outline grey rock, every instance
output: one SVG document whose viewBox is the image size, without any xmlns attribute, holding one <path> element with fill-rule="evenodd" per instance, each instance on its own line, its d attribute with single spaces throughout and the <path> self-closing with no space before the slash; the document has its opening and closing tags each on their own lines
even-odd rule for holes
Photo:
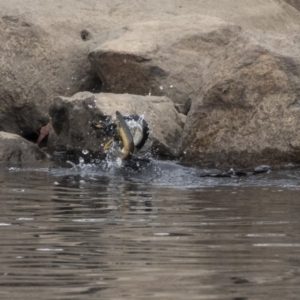
<svg viewBox="0 0 300 300">
<path fill-rule="evenodd" d="M 89 58 L 94 68 L 101 79 L 105 91 L 116 93 L 129 93 L 141 95 L 150 95 L 166 96 L 173 100 L 180 113 L 187 114 L 193 102 L 201 91 L 204 73 L 223 49 L 238 37 L 241 28 L 254 29 L 267 29 L 276 32 L 284 31 L 299 30 L 299 22 L 295 20 L 300 16 L 293 8 L 281 1 L 268 1 L 268 4 L 257 1 L 254 8 L 252 4 L 247 8 L 248 1 L 235 2 L 231 1 L 219 1 L 214 4 L 207 0 L 201 7 L 201 12 L 196 14 L 199 10 L 195 9 L 194 13 L 183 15 L 177 15 L 163 19 L 158 18 L 154 20 L 130 24 L 126 28 L 126 32 L 117 39 L 106 42 L 90 52 Z M 286 23 L 278 27 L 280 16 L 285 17 Z M 258 18 L 263 13 L 263 18 Z M 290 18 L 286 17 L 288 13 Z"/>
<path fill-rule="evenodd" d="M 32 23 L 31 20 L 19 15 L 4 15 L 0 21 L 0 97 L 1 101 L 0 116 L 0 130 L 15 133 L 32 140 L 37 138 L 40 128 L 46 124 L 48 120 L 47 110 L 54 95 L 71 95 L 81 90 L 91 90 L 96 87 L 95 75 L 91 70 L 89 63 L 87 59 L 88 47 L 80 38 L 78 32 L 78 39 L 67 39 L 63 40 L 63 36 L 60 37 L 61 41 L 55 39 L 55 36 L 51 35 L 36 22 Z"/>
<path fill-rule="evenodd" d="M 0 161 L 2 162 L 21 163 L 25 163 L 38 161 L 46 159 L 47 155 L 34 144 L 19 136 L 18 135 L 4 132 L 0 132 Z"/>
<path fill-rule="evenodd" d="M 226 46 L 205 72 L 202 89 L 197 98 L 193 103 L 184 128 L 182 150 L 184 161 L 210 165 L 246 167 L 261 164 L 281 164 L 285 162 L 300 162 L 300 106 L 299 102 L 300 96 L 300 35 L 289 36 L 276 34 L 256 33 L 241 33 L 238 38 Z"/>
<path fill-rule="evenodd" d="M 90 53 L 89 57 L 101 80 L 106 91 L 117 93 L 129 93 L 141 95 L 165 95 L 174 101 L 179 112 L 186 114 L 189 110 L 191 103 L 197 96 L 201 85 L 203 70 L 213 61 L 217 51 L 227 45 L 231 40 L 237 36 L 240 30 L 238 26 L 228 24 L 217 18 L 199 15 L 175 17 L 169 20 L 140 23 L 129 26 L 128 31 L 118 39 L 105 43 Z"/>
<path fill-rule="evenodd" d="M 108 138 L 102 130 L 96 130 L 92 128 L 91 123 L 115 118 L 116 109 L 123 114 L 137 114 L 143 116 L 149 125 L 150 131 L 149 140 L 143 148 L 144 152 L 151 151 L 155 156 L 166 157 L 178 157 L 178 152 L 179 142 L 184 124 L 176 110 L 172 101 L 166 97 L 158 97 L 142 96 L 126 94 L 114 94 L 106 93 L 94 94 L 86 92 L 76 94 L 72 97 L 56 97 L 49 109 L 53 130 L 50 134 L 48 141 L 48 145 L 50 149 L 63 149 L 94 156 L 102 157 L 103 153 L 103 147 Z"/>
<path fill-rule="evenodd" d="M 285 0 L 283 1 L 290 5 L 294 8 L 298 10 L 299 12 L 300 10 L 300 4 L 299 0 Z"/>
</svg>

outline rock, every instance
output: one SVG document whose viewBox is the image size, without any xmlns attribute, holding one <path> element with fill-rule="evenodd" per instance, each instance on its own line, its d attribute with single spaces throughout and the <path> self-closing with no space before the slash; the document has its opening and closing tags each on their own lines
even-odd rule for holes
<svg viewBox="0 0 300 300">
<path fill-rule="evenodd" d="M 150 150 L 155 156 L 170 157 L 174 157 L 178 156 L 178 148 L 183 126 L 184 125 L 171 100 L 165 97 L 160 97 L 142 96 L 126 94 L 121 95 L 108 93 L 93 94 L 88 92 L 76 93 L 72 98 L 62 97 L 55 97 L 49 111 L 54 132 L 50 132 L 48 143 L 49 149 L 64 149 L 76 152 L 83 156 L 95 155 L 102 157 L 103 153 L 103 145 L 107 141 L 107 137 L 102 130 L 95 130 L 90 126 L 93 121 L 99 121 L 114 117 L 117 110 L 124 114 L 137 114 L 143 116 L 149 125 L 150 131 L 149 140 L 144 147 L 144 152 Z"/>
<path fill-rule="evenodd" d="M 4 132 L 0 132 L 0 162 L 24 163 L 37 161 L 42 160 L 47 158 L 47 155 L 35 145 L 32 143 L 17 135 L 9 133 Z"/>
<path fill-rule="evenodd" d="M 293 7 L 299 11 L 300 11 L 300 4 L 299 0 L 284 0 L 284 2 L 285 2 Z"/>
<path fill-rule="evenodd" d="M 48 124 L 44 126 L 41 128 L 39 136 L 36 143 L 37 146 L 41 146 L 40 145 L 48 136 L 51 129 L 52 128 L 51 123 L 48 123 Z"/>
<path fill-rule="evenodd" d="M 77 39 L 68 37 L 64 40 L 63 35 L 57 40 L 35 22 L 20 15 L 13 16 L 9 15 L 4 15 L 0 21 L 0 96 L 1 100 L 0 117 L 0 129 L 9 132 L 16 133 L 30 140 L 36 140 L 39 134 L 40 128 L 48 122 L 48 116 L 47 112 L 50 104 L 50 100 L 56 95 L 71 95 L 81 90 L 91 90 L 96 87 L 98 79 L 95 80 L 96 76 L 91 70 L 89 63 L 87 59 L 88 47 L 80 38 L 79 33 Z"/>
<path fill-rule="evenodd" d="M 257 6 L 250 5 L 247 10 L 246 1 L 236 2 L 226 1 L 226 7 L 219 0 L 214 7 L 206 3 L 202 8 L 202 14 L 188 14 L 132 24 L 126 27 L 127 31 L 117 39 L 102 44 L 89 54 L 89 58 L 94 68 L 101 79 L 104 90 L 115 93 L 129 93 L 141 95 L 153 95 L 166 96 L 173 100 L 179 112 L 187 114 L 194 99 L 196 99 L 203 83 L 203 76 L 205 72 L 223 49 L 227 45 L 237 38 L 242 27 L 251 29 L 286 30 L 299 28 L 299 20 L 300 14 L 290 7 L 282 2 L 269 1 L 268 4 L 257 1 Z M 276 21 L 288 13 L 292 18 L 286 18 L 287 23 L 279 25 Z M 264 13 L 264 25 L 255 18 L 254 10 L 257 15 Z M 243 18 L 237 18 L 238 13 L 242 13 Z M 231 24 L 224 20 L 230 20 Z M 229 14 L 233 18 L 228 18 Z"/>
<path fill-rule="evenodd" d="M 104 44 L 89 54 L 91 62 L 103 82 L 103 89 L 116 93 L 122 93 L 126 92 L 141 95 L 166 95 L 172 99 L 180 112 L 186 114 L 190 107 L 191 103 L 195 98 L 201 85 L 201 75 L 203 71 L 212 60 L 216 48 L 224 47 L 239 31 L 239 27 L 226 24 L 221 19 L 204 16 L 184 16 L 165 21 L 151 21 L 130 26 L 127 33 L 118 39 Z M 175 22 L 178 26 L 172 27 Z"/>
<path fill-rule="evenodd" d="M 247 167 L 260 164 L 281 164 L 285 162 L 300 162 L 300 95 L 299 91 L 300 81 L 300 35 L 289 36 L 270 33 L 245 33 L 241 32 L 238 38 L 226 45 L 223 50 L 213 61 L 209 68 L 205 70 L 202 87 L 197 99 L 193 103 L 187 118 L 182 139 L 182 150 L 185 161 L 209 165 Z"/>
</svg>

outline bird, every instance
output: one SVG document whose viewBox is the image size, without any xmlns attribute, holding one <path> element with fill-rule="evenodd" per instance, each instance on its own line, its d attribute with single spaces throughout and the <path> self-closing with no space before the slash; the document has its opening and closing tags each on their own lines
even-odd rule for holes
<svg viewBox="0 0 300 300">
<path fill-rule="evenodd" d="M 112 150 L 116 156 L 120 157 L 124 160 L 128 160 L 142 148 L 146 142 L 149 136 L 149 128 L 148 124 L 143 117 L 135 114 L 131 114 L 123 115 L 118 111 L 116 111 L 116 122 L 111 121 L 98 123 L 96 122 L 92 122 L 92 127 L 96 129 L 102 129 L 107 136 L 112 138 L 105 144 L 103 148 L 105 151 Z"/>
</svg>

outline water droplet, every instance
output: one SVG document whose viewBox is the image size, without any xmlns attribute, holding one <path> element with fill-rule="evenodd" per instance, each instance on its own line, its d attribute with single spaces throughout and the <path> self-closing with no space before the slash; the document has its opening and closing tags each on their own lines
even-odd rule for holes
<svg viewBox="0 0 300 300">
<path fill-rule="evenodd" d="M 11 191 L 19 193 L 21 193 L 25 192 L 25 189 L 21 189 L 15 188 L 17 189 L 12 189 Z"/>
<path fill-rule="evenodd" d="M 89 150 L 82 150 L 82 152 L 85 156 L 86 155 L 89 153 Z"/>
<path fill-rule="evenodd" d="M 116 160 L 116 164 L 120 167 L 122 166 L 122 159 L 118 157 Z"/>
<path fill-rule="evenodd" d="M 63 251 L 63 249 L 61 248 L 51 248 L 53 249 L 49 248 L 38 248 L 35 250 L 40 251 Z"/>
<path fill-rule="evenodd" d="M 161 89 L 159 90 L 163 90 L 163 86 L 158 87 Z"/>
<path fill-rule="evenodd" d="M 171 234 L 169 233 L 154 233 L 155 236 L 168 236 Z"/>
<path fill-rule="evenodd" d="M 7 170 L 12 171 L 18 170 L 19 169 L 15 167 L 11 167 Z"/>
</svg>

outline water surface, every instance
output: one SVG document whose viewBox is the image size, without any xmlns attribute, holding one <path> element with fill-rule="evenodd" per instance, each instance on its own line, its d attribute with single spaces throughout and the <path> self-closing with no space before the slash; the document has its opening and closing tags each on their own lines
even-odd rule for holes
<svg viewBox="0 0 300 300">
<path fill-rule="evenodd" d="M 173 163 L 158 162 L 140 171 L 124 170 L 96 165 L 48 164 L 33 166 L 0 165 L 0 197 L 1 205 L 0 236 L 1 240 L 0 299 L 204 299 L 299 299 L 300 289 L 300 202 L 299 198 L 300 168 L 289 168 L 251 176 L 215 177 L 203 177 L 205 170 L 183 167 Z"/>
</svg>

